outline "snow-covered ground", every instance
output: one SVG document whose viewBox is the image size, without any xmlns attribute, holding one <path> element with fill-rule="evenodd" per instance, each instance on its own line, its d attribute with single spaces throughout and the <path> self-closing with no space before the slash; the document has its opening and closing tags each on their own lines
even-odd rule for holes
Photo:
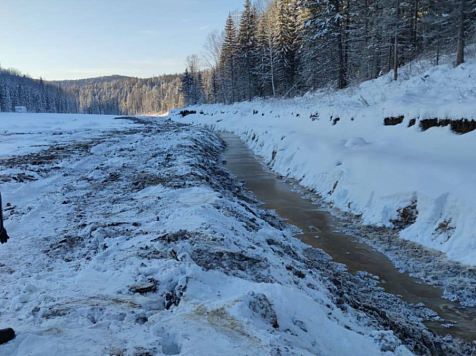
<svg viewBox="0 0 476 356">
<path fill-rule="evenodd" d="M 39 355 L 255 355 L 409 355 L 411 349 L 418 354 L 471 354 L 462 345 L 448 339 L 444 341 L 426 330 L 419 318 L 432 315 L 419 306 L 408 305 L 382 291 L 370 277 L 350 275 L 321 251 L 311 249 L 293 237 L 291 231 L 275 216 L 259 208 L 258 203 L 221 165 L 222 143 L 212 131 L 163 119 L 115 119 L 104 117 L 0 114 L 1 190 L 4 197 L 6 224 L 11 240 L 0 248 L 0 327 L 14 327 L 18 335 L 14 341 L 0 347 L 0 354 L 16 356 Z M 5 144 L 22 149 L 5 151 Z M 33 122 L 40 130 L 30 128 Z M 39 151 L 36 142 L 44 144 Z"/>
<path fill-rule="evenodd" d="M 129 123 L 114 120 L 115 116 L 99 115 L 63 114 L 22 114 L 0 113 L 0 133 L 1 137 L 0 146 L 0 159 L 4 157 L 15 155 L 20 155 L 39 151 L 54 144 L 58 144 L 70 141 L 73 136 L 75 140 L 82 139 L 87 139 L 100 134 L 105 130 L 109 130 L 113 127 L 118 128 L 124 128 Z"/>
<path fill-rule="evenodd" d="M 449 127 L 434 128 L 421 132 L 419 121 L 432 118 L 476 120 L 476 61 L 472 60 L 456 68 L 446 64 L 421 71 L 415 63 L 403 69 L 399 82 L 392 82 L 390 74 L 342 91 L 322 91 L 301 98 L 284 100 L 268 100 L 239 103 L 232 106 L 210 105 L 187 108 L 198 113 L 182 118 L 178 110 L 172 113 L 173 119 L 181 122 L 205 124 L 217 129 L 236 133 L 280 175 L 297 180 L 303 186 L 314 192 L 338 209 L 361 216 L 363 223 L 400 228 L 400 237 L 443 252 L 452 260 L 476 266 L 476 131 L 461 135 L 454 134 Z M 395 126 L 384 126 L 384 118 L 404 116 L 403 123 Z M 416 124 L 409 127 L 411 119 L 416 119 Z"/>
</svg>

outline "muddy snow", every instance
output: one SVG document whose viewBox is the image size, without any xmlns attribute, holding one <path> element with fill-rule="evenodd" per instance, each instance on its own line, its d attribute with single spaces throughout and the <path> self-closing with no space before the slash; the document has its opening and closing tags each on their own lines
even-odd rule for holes
<svg viewBox="0 0 476 356">
<path fill-rule="evenodd" d="M 408 355 L 412 354 L 471 355 L 475 347 L 455 339 L 435 335 L 423 325 L 423 321 L 436 318 L 435 314 L 419 305 L 408 304 L 382 290 L 374 278 L 366 274 L 351 275 L 321 250 L 311 248 L 293 237 L 294 230 L 271 212 L 261 209 L 258 200 L 222 166 L 223 142 L 214 132 L 206 128 L 177 123 L 164 119 L 73 116 L 0 115 L 0 188 L 4 197 L 6 226 L 12 239 L 0 248 L 0 327 L 14 327 L 18 336 L 14 341 L 0 347 L 0 355 L 327 355 Z M 26 129 L 33 119 L 38 130 Z"/>
</svg>

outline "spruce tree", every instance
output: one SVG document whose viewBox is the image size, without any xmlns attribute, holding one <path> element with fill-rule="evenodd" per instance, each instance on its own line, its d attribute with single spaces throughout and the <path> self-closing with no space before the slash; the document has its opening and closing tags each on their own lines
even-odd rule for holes
<svg viewBox="0 0 476 356">
<path fill-rule="evenodd" d="M 182 76 L 181 81 L 181 92 L 183 95 L 185 105 L 193 105 L 197 102 L 195 102 L 194 93 L 194 82 L 193 77 L 189 72 L 187 67 L 186 69 Z M 133 106 L 132 102 L 127 106 Z"/>
<path fill-rule="evenodd" d="M 234 22 L 230 13 L 226 22 L 225 30 L 225 34 L 223 46 L 220 61 L 220 68 L 223 84 L 222 88 L 226 103 L 230 104 L 236 102 L 236 66 L 237 44 L 236 31 Z"/>
<path fill-rule="evenodd" d="M 258 55 L 257 68 L 257 75 L 260 83 L 259 88 L 260 95 L 264 97 L 269 96 L 276 96 L 276 83 L 277 77 L 276 73 L 277 67 L 277 54 L 276 54 L 274 38 L 273 17 L 275 13 L 273 2 L 260 17 L 257 36 Z"/>
<path fill-rule="evenodd" d="M 256 34 L 256 9 L 251 4 L 251 0 L 245 0 L 244 10 L 241 15 L 240 26 L 237 41 L 237 67 L 239 75 L 237 79 L 238 93 L 238 100 L 250 100 L 254 97 L 256 90 L 256 74 L 258 58 L 258 50 Z"/>
<path fill-rule="evenodd" d="M 294 0 L 278 0 L 277 5 L 277 12 L 274 39 L 277 58 L 277 73 L 279 80 L 279 91 L 282 95 L 286 95 L 292 88 L 294 84 L 296 69 L 297 37 L 297 29 L 296 18 L 297 20 L 296 4 Z"/>
</svg>

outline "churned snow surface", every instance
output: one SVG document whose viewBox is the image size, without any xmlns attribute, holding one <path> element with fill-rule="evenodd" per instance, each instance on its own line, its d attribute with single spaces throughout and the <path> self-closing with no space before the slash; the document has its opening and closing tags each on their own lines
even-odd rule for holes
<svg viewBox="0 0 476 356">
<path fill-rule="evenodd" d="M 400 237 L 446 253 L 449 259 L 476 266 L 476 131 L 462 135 L 455 134 L 448 128 L 432 128 L 422 133 L 418 120 L 435 118 L 476 120 L 476 64 L 474 60 L 456 68 L 448 64 L 419 71 L 415 63 L 401 70 L 401 79 L 397 82 L 392 81 L 390 74 L 342 91 L 322 91 L 301 98 L 284 100 L 269 100 L 240 103 L 231 106 L 209 105 L 187 108 L 198 111 L 196 115 L 181 117 L 178 111 L 172 113 L 174 120 L 204 124 L 239 135 L 255 153 L 263 157 L 274 171 L 286 177 L 298 180 L 300 184 L 314 191 L 339 209 L 361 215 L 364 223 L 391 226 L 409 211 L 413 211 L 416 221 L 412 224 L 404 224 Z M 405 116 L 403 123 L 395 126 L 383 126 L 384 118 Z M 416 125 L 409 127 L 411 119 L 416 119 Z"/>
<path fill-rule="evenodd" d="M 259 209 L 252 199 L 219 165 L 221 142 L 210 130 L 164 120 L 116 119 L 101 116 L 0 114 L 0 187 L 4 198 L 6 226 L 12 239 L 0 248 L 0 328 L 13 327 L 19 336 L 0 348 L 0 354 L 8 356 L 144 355 L 406 355 L 411 354 L 395 336 L 346 306 L 337 307 L 318 270 L 305 266 L 304 246 L 271 215 Z M 279 150 L 274 167 L 304 174 L 318 187 L 335 181 L 325 177 L 322 170 L 332 161 L 336 168 L 330 174 L 345 182 L 335 191 L 341 198 L 358 202 L 357 189 L 349 189 L 359 176 L 344 172 L 365 172 L 357 166 L 380 158 L 372 146 L 380 144 L 383 157 L 390 143 L 377 142 L 374 135 L 355 132 L 344 142 L 338 143 L 323 132 L 317 136 L 312 123 L 303 120 L 289 132 L 290 119 L 270 120 L 249 116 L 244 111 L 240 118 L 228 115 L 227 128 L 238 130 L 245 137 L 254 135 L 246 127 L 256 118 L 254 148 L 262 146 L 260 152 Z M 380 193 L 374 193 L 374 202 L 411 199 L 395 188 L 395 197 L 382 200 Z M 334 153 L 323 156 L 324 162 L 310 158 L 335 149 Z M 443 211 L 455 196 L 449 195 L 446 203 L 439 204 Z M 452 134 L 437 131 L 452 143 Z M 357 153 L 367 149 L 370 159 Z M 386 184 L 382 183 L 379 192 L 385 191 Z"/>
<path fill-rule="evenodd" d="M 105 130 L 109 130 L 113 127 L 123 127 L 128 123 L 113 121 L 116 116 L 96 115 L 64 114 L 22 114 L 0 113 L 0 133 L 1 137 L 0 146 L 0 159 L 4 157 L 29 153 L 41 150 L 54 144 L 58 144 L 64 141 L 69 141 L 73 135 L 75 140 L 92 137 L 98 135 Z"/>
</svg>

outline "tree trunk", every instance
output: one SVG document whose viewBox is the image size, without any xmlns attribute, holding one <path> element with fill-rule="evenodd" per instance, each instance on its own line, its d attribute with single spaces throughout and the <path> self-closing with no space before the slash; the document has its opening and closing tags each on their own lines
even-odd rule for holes
<svg viewBox="0 0 476 356">
<path fill-rule="evenodd" d="M 338 89 L 344 89 L 346 86 L 345 64 L 344 51 L 343 39 L 344 37 L 342 33 L 341 21 L 339 16 L 336 21 L 337 43 L 338 48 L 339 64 L 339 76 Z M 340 0 L 334 0 L 334 4 L 336 15 L 340 15 Z"/>
<path fill-rule="evenodd" d="M 394 44 L 394 64 L 393 68 L 394 70 L 393 79 L 396 81 L 398 78 L 398 32 L 399 12 L 399 0 L 396 0 L 396 21 L 395 25 Z"/>
<path fill-rule="evenodd" d="M 440 55 L 440 41 L 438 38 L 437 42 L 438 40 L 437 45 L 436 60 L 436 65 L 439 65 Z"/>
<path fill-rule="evenodd" d="M 364 75 L 366 80 L 372 77 L 371 73 L 370 64 L 370 56 L 371 58 L 369 47 L 369 9 L 368 0 L 365 0 L 365 4 L 364 6 L 365 10 L 364 14 L 365 18 L 364 34 L 365 52 L 365 57 L 364 59 L 366 63 L 366 72 Z"/>
<path fill-rule="evenodd" d="M 274 67 L 275 59 L 275 55 L 273 47 L 272 29 L 270 24 L 268 20 L 267 22 L 267 36 L 269 52 L 270 68 L 270 78 L 273 97 L 276 97 L 275 73 L 275 65 Z"/>
<path fill-rule="evenodd" d="M 346 20 L 344 36 L 344 68 L 346 73 L 348 72 L 349 66 L 349 58 L 350 54 L 349 53 L 350 49 L 349 48 L 349 41 L 350 21 L 350 0 L 347 0 L 346 5 Z"/>
<path fill-rule="evenodd" d="M 393 79 L 396 81 L 398 78 L 398 37 L 395 33 L 394 44 L 394 58 L 393 63 L 394 61 L 393 69 L 394 73 L 393 75 Z"/>
<path fill-rule="evenodd" d="M 388 71 L 390 72 L 393 68 L 393 61 L 394 54 L 393 56 L 394 42 L 394 38 L 390 37 L 389 41 L 388 42 L 388 60 L 387 58 L 388 66 Z"/>
<path fill-rule="evenodd" d="M 231 97 L 232 99 L 231 104 L 234 104 L 235 102 L 235 86 L 236 88 L 235 79 L 235 67 L 234 58 L 232 58 L 231 61 Z"/>
<path fill-rule="evenodd" d="M 413 21 L 413 25 L 412 32 L 413 30 L 412 41 L 412 49 L 413 51 L 412 56 L 414 57 L 415 53 L 419 52 L 418 51 L 419 46 L 418 42 L 418 30 L 419 10 L 419 0 L 415 0 L 414 7 Z"/>
<path fill-rule="evenodd" d="M 465 36 L 465 1 L 467 0 L 460 0 L 459 6 L 458 23 L 458 30 L 457 47 L 457 51 L 456 66 L 458 66 L 463 63 L 464 63 L 464 58 Z"/>
</svg>

